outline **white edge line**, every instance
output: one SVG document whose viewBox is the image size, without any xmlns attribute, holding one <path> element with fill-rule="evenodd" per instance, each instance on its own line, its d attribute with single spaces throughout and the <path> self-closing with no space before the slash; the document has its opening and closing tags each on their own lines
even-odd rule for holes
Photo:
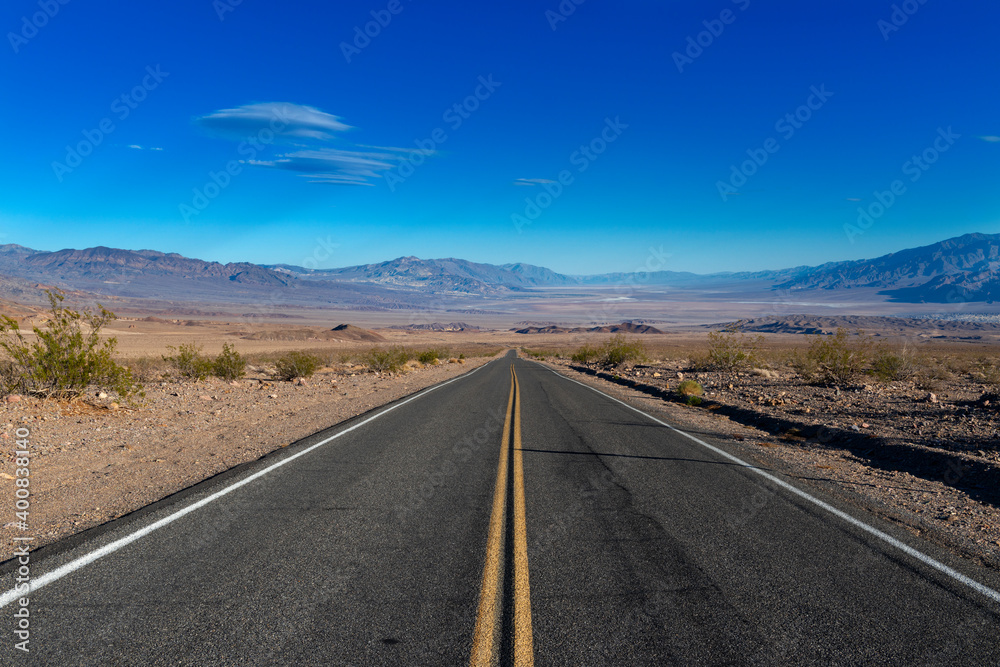
<svg viewBox="0 0 1000 667">
<path fill-rule="evenodd" d="M 69 574 L 150 534 L 155 531 L 257 479 L 326 444 L 385 415 L 393 410 L 451 383 L 470 376 L 492 362 L 488 362 L 467 373 L 424 390 L 410 397 L 293 455 L 287 457 L 265 468 L 139 530 L 69 562 L 28 582 L 28 591 L 15 587 L 0 595 L 0 609 L 21 597 L 26 596 L 51 583 Z"/>
<path fill-rule="evenodd" d="M 591 390 L 642 415 L 655 422 L 672 430 L 717 454 L 759 475 L 786 490 L 810 502 L 854 526 L 874 536 L 944 574 L 995 601 L 1000 603 L 1000 592 L 986 586 L 902 542 L 888 534 L 842 511 L 798 488 L 752 465 L 733 455 L 667 423 L 627 403 L 611 396 L 596 388 L 563 375 L 550 368 L 542 366 L 557 376 Z"/>
</svg>

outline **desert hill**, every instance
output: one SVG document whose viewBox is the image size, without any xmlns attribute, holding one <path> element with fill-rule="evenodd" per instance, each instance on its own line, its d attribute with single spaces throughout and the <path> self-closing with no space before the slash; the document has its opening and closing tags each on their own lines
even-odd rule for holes
<svg viewBox="0 0 1000 667">
<path fill-rule="evenodd" d="M 336 340 L 350 340 L 370 342 L 382 342 L 386 340 L 383 336 L 375 332 L 349 324 L 341 324 L 331 329 Z"/>
</svg>

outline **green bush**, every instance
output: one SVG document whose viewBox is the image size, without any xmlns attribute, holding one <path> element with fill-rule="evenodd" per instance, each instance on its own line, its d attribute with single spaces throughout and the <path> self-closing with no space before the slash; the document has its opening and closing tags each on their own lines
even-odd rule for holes
<svg viewBox="0 0 1000 667">
<path fill-rule="evenodd" d="M 396 372 L 410 359 L 410 355 L 406 349 L 400 346 L 394 346 L 389 348 L 375 347 L 369 349 L 367 353 L 363 355 L 362 362 L 371 370 L 377 372 Z"/>
<path fill-rule="evenodd" d="M 678 386 L 676 391 L 680 396 L 685 398 L 702 396 L 704 394 L 704 390 L 701 384 L 693 380 L 683 380 Z"/>
<path fill-rule="evenodd" d="M 304 378 L 311 377 L 320 366 L 320 359 L 316 356 L 304 352 L 294 351 L 286 354 L 277 359 L 275 363 L 276 369 L 274 375 L 279 380 L 289 381 L 300 377 Z"/>
<path fill-rule="evenodd" d="M 421 364 L 430 364 L 439 359 L 447 359 L 449 356 L 449 350 L 445 349 L 430 349 L 419 352 L 416 358 Z"/>
<path fill-rule="evenodd" d="M 630 339 L 623 334 L 615 334 L 601 349 L 600 362 L 607 366 L 616 366 L 629 361 L 645 361 L 648 357 L 645 346 L 642 342 Z"/>
<path fill-rule="evenodd" d="M 223 347 L 222 353 L 218 355 L 212 363 L 212 374 L 225 380 L 232 381 L 245 377 L 247 362 L 233 347 L 226 343 Z"/>
<path fill-rule="evenodd" d="M 193 343 L 176 346 L 168 346 L 168 350 L 174 350 L 175 354 L 168 356 L 164 355 L 163 359 L 171 364 L 181 377 L 199 380 L 206 378 L 213 372 L 213 364 L 211 360 L 201 355 L 202 347 Z"/>
<path fill-rule="evenodd" d="M 760 365 L 760 347 L 764 336 L 752 336 L 741 332 L 734 326 L 721 331 L 716 331 L 708 333 L 709 347 L 707 358 L 697 365 L 704 366 L 706 370 L 725 371 L 733 371 L 746 370 Z"/>
<path fill-rule="evenodd" d="M 846 385 L 855 381 L 867 368 L 872 356 L 873 339 L 860 331 L 854 340 L 846 330 L 839 327 L 834 335 L 817 334 L 813 338 L 805 355 L 798 360 L 795 365 L 800 374 L 809 381 L 831 384 Z"/>
<path fill-rule="evenodd" d="M 601 350 L 599 348 L 584 344 L 576 352 L 571 355 L 571 360 L 578 363 L 588 363 L 593 360 L 598 358 L 601 354 Z"/>
<path fill-rule="evenodd" d="M 77 312 L 61 306 L 65 294 L 58 291 L 46 291 L 50 303 L 52 315 L 44 330 L 34 326 L 35 341 L 29 342 L 21 331 L 16 320 L 6 316 L 0 317 L 0 347 L 10 356 L 0 375 L 5 393 L 15 392 L 49 398 L 75 399 L 80 397 L 92 386 L 113 391 L 123 398 L 128 399 L 144 395 L 140 384 L 133 378 L 131 370 L 115 362 L 113 356 L 118 340 L 113 337 L 102 342 L 98 334 L 107 323 L 116 319 L 115 315 L 98 304 L 99 312 Z"/>
<path fill-rule="evenodd" d="M 905 346 L 891 347 L 885 344 L 881 344 L 876 347 L 872 362 L 871 372 L 878 379 L 885 382 L 907 380 L 915 377 L 920 369 L 920 365 L 911 348 Z"/>
</svg>

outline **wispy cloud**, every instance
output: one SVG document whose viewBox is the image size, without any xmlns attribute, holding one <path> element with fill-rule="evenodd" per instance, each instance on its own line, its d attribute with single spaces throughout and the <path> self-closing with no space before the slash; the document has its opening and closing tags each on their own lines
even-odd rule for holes
<svg viewBox="0 0 1000 667">
<path fill-rule="evenodd" d="M 262 157 L 249 160 L 245 164 L 295 173 L 310 183 L 333 185 L 354 185 L 371 186 L 369 179 L 379 178 L 383 172 L 393 168 L 401 161 L 418 152 L 428 155 L 434 151 L 357 144 L 335 148 L 329 145 L 335 141 L 339 147 L 345 144 L 340 134 L 352 128 L 336 116 L 311 106 L 277 102 L 249 104 L 231 109 L 223 109 L 195 119 L 195 123 L 217 135 L 237 140 L 255 137 L 259 145 L 267 146 Z M 293 144 L 298 150 L 281 153 L 274 150 L 273 143 Z"/>
<path fill-rule="evenodd" d="M 548 179 L 541 179 L 537 178 L 533 179 L 522 178 L 518 178 L 513 181 L 513 185 L 524 186 L 532 186 L 555 183 L 555 181 Z"/>
<path fill-rule="evenodd" d="M 980 136 L 979 138 L 985 141 L 993 143 L 1000 142 L 1000 136 L 990 135 Z"/>
<path fill-rule="evenodd" d="M 256 160 L 249 162 L 253 165 L 295 172 L 309 178 L 312 183 L 347 185 L 371 185 L 366 179 L 379 177 L 379 172 L 390 169 L 395 166 L 394 161 L 400 159 L 396 154 L 381 152 L 362 152 L 328 148 L 317 148 L 278 155 L 273 160 Z"/>
<path fill-rule="evenodd" d="M 140 150 L 163 151 L 163 148 L 159 147 L 146 147 L 136 144 L 132 144 L 127 146 L 128 148 L 133 149 Z"/>
<path fill-rule="evenodd" d="M 293 139 L 329 140 L 337 133 L 352 129 L 336 116 L 322 111 L 314 107 L 290 103 L 271 102 L 250 104 L 230 109 L 223 109 L 195 119 L 197 124 L 217 134 L 229 137 L 243 138 L 256 135 L 265 131 L 273 133 L 275 137 Z"/>
</svg>

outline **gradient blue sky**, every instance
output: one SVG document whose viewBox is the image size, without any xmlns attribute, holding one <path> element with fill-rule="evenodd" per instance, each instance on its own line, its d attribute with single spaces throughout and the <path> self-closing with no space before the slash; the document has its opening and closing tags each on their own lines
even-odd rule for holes
<svg viewBox="0 0 1000 667">
<path fill-rule="evenodd" d="M 627 271 L 644 266 L 701 272 L 773 268 L 875 256 L 973 231 L 1000 232 L 1000 90 L 999 5 L 974 1 L 910 0 L 907 21 L 890 31 L 894 3 L 869 0 L 825 3 L 718 0 L 710 2 L 585 1 L 556 23 L 559 1 L 502 3 L 418 2 L 400 0 L 390 21 L 365 47 L 345 58 L 342 45 L 390 2 L 286 2 L 186 0 L 156 4 L 43 0 L 59 10 L 35 31 L 24 24 L 42 10 L 38 1 L 14 0 L 2 9 L 5 155 L 1 162 L 0 241 L 49 250 L 100 245 L 172 251 L 208 260 L 343 266 L 411 255 L 500 263 L 524 261 L 568 273 Z M 770 138 L 777 150 L 725 201 L 717 185 Z M 859 234 L 844 231 L 897 179 L 906 190 Z M 529 225 L 512 221 L 564 171 L 573 179 Z M 55 166 L 103 122 L 114 127 L 71 172 Z M 933 147 L 940 128 L 958 135 L 915 182 L 911 157 Z M 776 123 L 810 100 L 812 86 L 832 92 L 793 133 Z M 194 215 L 195 194 L 231 162 L 240 172 Z M 593 160 L 576 151 L 600 138 L 609 118 L 626 124 Z M 723 30 L 679 69 L 675 57 L 706 29 Z M 242 144 L 244 134 L 257 137 L 277 113 L 287 119 L 271 143 Z M 480 77 L 500 83 L 492 92 L 482 87 L 465 119 L 446 112 L 476 93 Z M 145 99 L 128 109 L 119 98 L 146 81 Z M 436 132 L 439 142 L 426 156 L 413 151 Z M 650 254 L 651 246 L 669 256 L 662 265 Z M 159 67 L 166 74 L 159 82 L 146 73 Z"/>
</svg>

